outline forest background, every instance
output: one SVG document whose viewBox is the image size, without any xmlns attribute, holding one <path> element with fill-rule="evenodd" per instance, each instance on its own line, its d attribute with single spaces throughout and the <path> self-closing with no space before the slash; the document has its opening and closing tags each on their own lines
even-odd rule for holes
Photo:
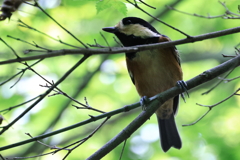
<svg viewBox="0 0 240 160">
<path fill-rule="evenodd" d="M 128 138 L 122 154 L 123 143 L 113 150 L 102 159 L 106 160 L 119 159 L 121 155 L 123 160 L 189 160 L 213 160 L 240 159 L 240 130 L 238 126 L 240 109 L 240 100 L 238 94 L 218 105 L 201 120 L 194 125 L 181 127 L 185 124 L 190 124 L 205 114 L 209 109 L 195 104 L 212 105 L 225 99 L 234 93 L 239 87 L 239 79 L 230 81 L 222 80 L 227 73 L 189 91 L 190 97 L 186 99 L 186 104 L 180 99 L 180 108 L 176 117 L 176 121 L 184 145 L 181 150 L 172 149 L 165 154 L 160 147 L 156 117 L 153 116 Z M 38 62 L 40 58 L 26 61 L 27 65 L 35 64 L 31 70 L 21 71 L 27 67 L 25 63 L 11 62 L 2 65 L 1 62 L 17 58 L 11 48 L 21 57 L 32 57 L 45 54 L 45 51 L 67 49 L 73 49 L 84 46 L 58 25 L 39 8 L 28 4 L 23 4 L 13 14 L 11 18 L 0 22 L 0 35 L 1 39 L 0 46 L 0 114 L 3 119 L 1 127 L 9 124 L 41 97 L 50 86 L 42 77 L 54 83 L 63 77 L 83 56 L 79 54 L 61 55 L 44 59 Z M 139 97 L 127 73 L 124 54 L 98 54 L 89 57 L 60 83 L 58 87 L 63 93 L 53 91 L 39 103 L 35 106 L 0 136 L 0 148 L 31 138 L 27 133 L 34 137 L 69 126 L 101 114 L 96 111 L 84 109 L 77 109 L 73 105 L 82 107 L 78 102 L 89 105 L 98 110 L 109 112 L 139 101 Z M 98 44 L 104 46 L 119 46 L 112 34 L 104 33 L 101 29 L 105 27 L 113 26 L 123 18 L 131 16 L 140 17 L 151 23 L 159 32 L 168 36 L 173 40 L 177 40 L 187 38 L 183 34 L 157 21 L 133 5 L 137 1 L 101 0 L 38 0 L 39 6 L 72 34 L 88 46 Z M 187 34 L 193 36 L 239 27 L 240 7 L 239 1 L 229 0 L 225 2 L 214 0 L 191 1 L 187 0 L 145 0 L 146 5 L 140 1 L 136 4 L 148 13 Z M 80 140 L 89 135 L 93 135 L 87 141 L 72 151 L 61 150 L 55 154 L 37 157 L 43 160 L 63 159 L 66 155 L 68 160 L 85 159 L 94 153 L 123 129 L 142 112 L 142 107 L 112 116 L 96 133 L 92 134 L 95 129 L 102 123 L 103 119 L 91 123 L 41 140 L 45 144 L 52 146 L 63 147 Z M 240 34 L 237 33 L 196 42 L 177 45 L 181 58 L 181 64 L 186 81 L 230 59 L 221 55 L 236 55 L 238 46 L 240 42 Z M 49 146 L 44 146 L 38 142 L 34 142 L 8 149 L 0 152 L 2 158 L 25 157 L 38 155 L 53 152 Z M 239 68 L 235 68 L 227 77 L 231 79 L 239 76 Z M 219 82 L 222 83 L 208 93 L 203 94 Z M 188 14 L 169 9 L 167 6 L 171 6 Z M 237 15 L 226 14 L 226 10 Z M 34 98 L 30 103 L 23 103 Z M 34 4 L 33 0 L 27 3 Z M 59 43 L 59 40 L 68 44 Z"/>
</svg>

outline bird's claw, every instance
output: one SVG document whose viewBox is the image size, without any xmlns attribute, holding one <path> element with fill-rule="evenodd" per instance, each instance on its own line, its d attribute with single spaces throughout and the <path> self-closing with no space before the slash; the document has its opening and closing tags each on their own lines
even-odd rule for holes
<svg viewBox="0 0 240 160">
<path fill-rule="evenodd" d="M 147 96 L 143 96 L 142 98 L 141 96 L 140 103 L 142 107 L 142 110 L 146 110 L 147 104 L 149 101 L 148 97 Z"/>
<path fill-rule="evenodd" d="M 189 99 L 189 94 L 187 90 L 187 85 L 185 81 L 181 80 L 179 81 L 177 81 L 177 83 L 186 94 L 187 94 L 187 95 Z M 181 96 L 185 103 L 186 103 L 185 97 L 183 92 L 182 94 L 181 92 Z"/>
</svg>

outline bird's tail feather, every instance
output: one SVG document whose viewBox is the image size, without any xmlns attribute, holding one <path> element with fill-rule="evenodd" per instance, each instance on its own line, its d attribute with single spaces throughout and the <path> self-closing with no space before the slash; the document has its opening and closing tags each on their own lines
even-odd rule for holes
<svg viewBox="0 0 240 160">
<path fill-rule="evenodd" d="M 160 137 L 161 145 L 164 152 L 166 152 L 172 147 L 179 149 L 181 148 L 182 144 L 177 128 L 175 122 L 173 113 L 169 119 L 160 119 L 158 116 L 158 121 Z"/>
</svg>

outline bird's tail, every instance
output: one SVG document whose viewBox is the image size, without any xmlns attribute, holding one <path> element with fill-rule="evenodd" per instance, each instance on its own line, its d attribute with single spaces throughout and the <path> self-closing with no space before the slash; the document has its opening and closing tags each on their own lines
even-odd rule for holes
<svg viewBox="0 0 240 160">
<path fill-rule="evenodd" d="M 158 117 L 157 116 L 158 121 L 160 137 L 160 140 L 163 151 L 166 152 L 172 147 L 179 149 L 182 147 L 182 143 L 176 126 L 174 118 L 174 117 L 173 113 L 169 119 L 161 119 Z"/>
</svg>

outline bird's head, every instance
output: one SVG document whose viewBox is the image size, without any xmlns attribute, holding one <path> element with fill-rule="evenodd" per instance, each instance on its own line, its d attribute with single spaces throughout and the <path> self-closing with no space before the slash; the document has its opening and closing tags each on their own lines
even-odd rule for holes
<svg viewBox="0 0 240 160">
<path fill-rule="evenodd" d="M 156 41 L 160 36 L 160 34 L 154 27 L 144 20 L 136 17 L 127 17 L 125 18 L 124 18 L 118 23 L 113 27 L 110 27 L 102 28 L 104 31 L 115 34 L 118 38 L 123 44 L 125 46 L 141 45 L 142 44 L 155 43 L 150 41 L 152 41 L 152 40 Z"/>
</svg>

